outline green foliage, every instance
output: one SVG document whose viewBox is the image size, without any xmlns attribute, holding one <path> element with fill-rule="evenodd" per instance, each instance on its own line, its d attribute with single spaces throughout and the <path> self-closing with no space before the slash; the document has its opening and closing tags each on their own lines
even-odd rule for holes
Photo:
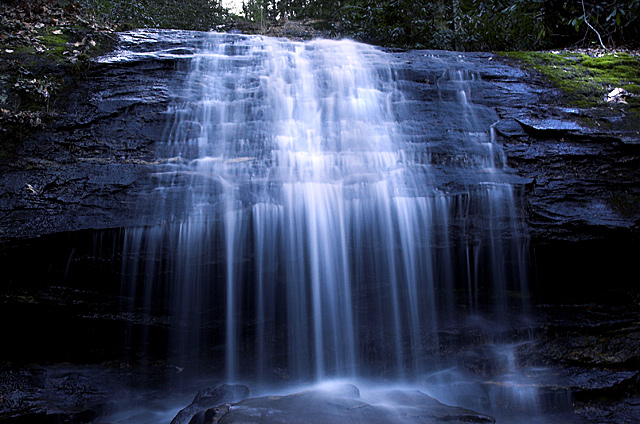
<svg viewBox="0 0 640 424">
<path fill-rule="evenodd" d="M 596 33 L 588 27 L 587 23 L 593 26 L 602 36 L 608 45 L 624 43 L 637 43 L 640 39 L 638 16 L 640 12 L 640 0 L 586 0 L 584 10 L 581 0 L 356 0 L 246 0 L 244 12 L 247 19 L 265 25 L 269 20 L 282 19 L 309 19 L 324 21 L 335 36 L 346 36 L 381 45 L 409 47 L 422 47 L 465 50 L 521 50 L 546 48 L 552 46 L 589 43 L 597 41 Z"/>
<path fill-rule="evenodd" d="M 251 22 L 255 22 L 263 25 L 270 20 L 274 20 L 277 15 L 277 9 L 270 0 L 248 0 L 243 3 L 243 12 L 245 19 Z"/>
<path fill-rule="evenodd" d="M 483 50 L 510 47 L 514 49 L 522 49 L 533 48 L 545 43 L 550 35 L 539 18 L 544 9 L 544 3 L 536 0 L 462 0 L 454 1 L 394 0 L 381 1 L 375 0 L 353 0 L 344 2 L 330 15 L 336 33 L 345 33 L 366 41 L 384 45 L 466 50 Z M 312 17 L 328 18 L 324 15 Z"/>
<path fill-rule="evenodd" d="M 99 21 L 116 23 L 136 27 L 186 29 L 207 31 L 225 23 L 229 20 L 228 12 L 215 0 L 77 0 L 78 3 L 96 17 Z"/>
<path fill-rule="evenodd" d="M 346 36 L 381 45 L 466 50 L 522 50 L 574 45 L 600 45 L 599 38 L 608 46 L 626 45 L 636 48 L 640 43 L 640 0 L 244 0 L 244 20 L 259 24 L 262 29 L 274 21 L 291 20 L 311 20 L 337 36 Z M 206 30 L 219 28 L 232 20 L 228 12 L 220 4 L 220 0 L 38 0 L 39 4 L 44 2 L 69 8 L 79 5 L 99 21 L 119 24 L 122 28 L 147 27 Z"/>
<path fill-rule="evenodd" d="M 640 36 L 640 0 L 608 0 L 590 1 L 562 1 L 557 8 L 557 15 L 561 23 L 574 29 L 575 35 L 579 35 L 583 40 L 594 42 L 599 34 L 605 44 L 612 45 L 633 41 L 637 43 Z M 590 24 L 594 29 L 589 28 Z"/>
<path fill-rule="evenodd" d="M 550 33 L 545 25 L 544 17 L 547 12 L 546 2 L 535 0 L 518 0 L 514 1 L 496 0 L 483 1 L 479 0 L 471 0 L 462 11 L 463 15 L 461 20 L 466 23 L 463 27 L 460 43 L 472 50 L 493 50 L 503 48 L 511 50 L 524 50 L 548 46 Z"/>
</svg>

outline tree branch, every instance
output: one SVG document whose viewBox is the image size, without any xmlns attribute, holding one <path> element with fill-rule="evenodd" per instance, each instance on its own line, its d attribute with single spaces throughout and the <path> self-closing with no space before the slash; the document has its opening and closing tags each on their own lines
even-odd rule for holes
<svg viewBox="0 0 640 424">
<path fill-rule="evenodd" d="M 590 24 L 587 18 L 585 4 L 584 5 L 584 0 L 581 0 L 581 2 L 583 10 L 583 14 L 584 20 L 588 27 L 592 29 L 597 35 L 601 45 L 604 50 L 607 50 L 598 31 Z"/>
</svg>

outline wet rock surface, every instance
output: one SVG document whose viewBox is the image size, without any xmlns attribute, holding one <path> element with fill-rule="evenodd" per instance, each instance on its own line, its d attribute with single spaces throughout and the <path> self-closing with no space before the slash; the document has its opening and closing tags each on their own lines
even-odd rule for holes
<svg viewBox="0 0 640 424">
<path fill-rule="evenodd" d="M 418 82 L 418 90 L 424 91 L 419 85 L 431 84 L 435 87 L 450 64 L 482 80 L 477 91 L 468 94 L 472 102 L 481 108 L 494 131 L 495 140 L 504 146 L 509 165 L 516 174 L 525 180 L 525 197 L 527 205 L 527 219 L 533 241 L 540 244 L 558 241 L 579 241 L 616 236 L 617 230 L 630 231 L 637 235 L 640 223 L 640 174 L 637 169 L 640 162 L 640 125 L 632 114 L 624 115 L 607 108 L 581 109 L 565 106 L 561 93 L 535 76 L 514 67 L 511 63 L 497 56 L 479 53 L 423 52 L 405 52 L 398 56 L 407 64 L 412 80 Z"/>
<path fill-rule="evenodd" d="M 523 344 L 518 348 L 517 355 L 519 363 L 533 372 L 547 410 L 558 412 L 563 411 L 576 422 L 633 422 L 638 419 L 640 396 L 640 346 L 638 342 L 640 309 L 637 304 L 614 305 L 583 304 L 539 305 L 537 313 L 540 323 L 537 334 L 530 343 Z"/>
<path fill-rule="evenodd" d="M 423 116 L 436 123 L 425 136 L 424 142 L 436 157 L 441 153 L 438 148 L 439 134 L 455 127 L 470 131 L 485 131 L 492 126 L 496 142 L 504 145 L 510 167 L 525 185 L 527 215 L 532 237 L 537 242 L 601 239 L 621 230 L 637 234 L 640 220 L 640 178 L 639 173 L 640 129 L 631 116 L 621 116 L 606 108 L 585 110 L 564 106 L 559 92 L 499 57 L 486 53 L 408 51 L 392 53 L 403 66 L 401 76 L 415 101 L 415 117 Z M 35 237 L 50 233 L 80 230 L 123 227 L 137 223 L 136 196 L 149 183 L 150 166 L 155 160 L 156 144 L 165 129 L 165 113 L 170 102 L 176 98 L 194 46 L 203 35 L 180 31 L 125 33 L 120 40 L 128 52 L 104 57 L 94 62 L 88 75 L 60 101 L 67 107 L 50 128 L 27 139 L 15 155 L 0 165 L 0 240 Z M 469 94 L 475 125 L 467 119 L 455 120 L 457 115 L 433 107 L 434 100 L 449 95 L 446 84 L 454 71 L 464 72 L 463 78 L 478 80 Z"/>
<path fill-rule="evenodd" d="M 31 422 L 36 423 L 58 423 L 62 422 L 79 423 L 86 423 L 93 422 L 105 409 L 114 396 L 115 388 L 114 382 L 102 376 L 79 372 L 74 370 L 48 369 L 33 367 L 13 367 L 5 365 L 0 369 L 0 422 L 13 423 Z"/>
<path fill-rule="evenodd" d="M 247 398 L 250 392 L 248 387 L 244 385 L 235 385 L 224 384 L 206 388 L 199 391 L 190 405 L 181 410 L 171 422 L 171 424 L 204 423 L 208 422 L 219 411 L 214 407 L 218 407 L 226 403 L 230 403 Z"/>
<path fill-rule="evenodd" d="M 541 307 L 550 315 L 544 327 L 545 341 L 543 345 L 534 348 L 538 355 L 550 363 L 561 362 L 567 365 L 577 365 L 615 369 L 622 369 L 626 367 L 634 367 L 640 364 L 640 318 L 638 306 L 605 307 L 597 305 L 562 305 L 563 314 L 551 306 Z"/>
<path fill-rule="evenodd" d="M 417 390 L 394 390 L 377 394 L 374 400 L 365 401 L 356 386 L 348 384 L 326 389 L 314 389 L 295 394 L 280 396 L 266 396 L 246 399 L 239 402 L 223 405 L 210 409 L 200 422 L 204 424 L 217 423 L 303 423 L 307 424 L 318 423 L 365 423 L 369 424 L 414 423 L 436 423 L 440 422 L 461 423 L 495 423 L 494 418 L 466 409 L 445 405 Z"/>
<path fill-rule="evenodd" d="M 155 159 L 156 141 L 160 139 L 165 125 L 164 113 L 179 81 L 181 54 L 175 54 L 176 44 L 151 39 L 149 49 L 163 53 L 142 55 L 119 64 L 93 62 L 86 77 L 77 81 L 77 86 L 59 100 L 64 110 L 47 130 L 26 139 L 13 158 L 5 158 L 0 166 L 0 239 L 29 238 L 46 234 L 87 229 L 113 228 L 134 223 L 136 219 L 135 196 L 141 185 L 148 183 L 149 166 Z"/>
</svg>

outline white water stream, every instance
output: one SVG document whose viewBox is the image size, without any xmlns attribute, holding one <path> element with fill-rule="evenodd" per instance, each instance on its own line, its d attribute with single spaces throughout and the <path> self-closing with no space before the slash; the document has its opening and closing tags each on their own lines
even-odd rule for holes
<svg viewBox="0 0 640 424">
<path fill-rule="evenodd" d="M 480 76 L 454 68 L 439 75 L 436 110 L 445 111 L 458 126 L 434 131 L 442 123 L 423 119 L 405 82 L 402 65 L 378 48 L 345 40 L 298 42 L 255 36 L 209 34 L 190 58 L 190 68 L 181 94 L 171 104 L 165 138 L 160 141 L 155 191 L 144 195 L 150 210 L 150 226 L 126 230 L 125 291 L 136 298 L 133 308 L 170 318 L 172 360 L 182 368 L 221 364 L 226 380 L 311 382 L 332 378 L 365 377 L 409 381 L 439 369 L 443 356 L 442 330 L 484 322 L 494 331 L 510 324 L 526 310 L 525 244 L 515 190 L 509 183 L 501 147 L 494 142 L 490 125 L 478 118 L 472 95 Z"/>
</svg>

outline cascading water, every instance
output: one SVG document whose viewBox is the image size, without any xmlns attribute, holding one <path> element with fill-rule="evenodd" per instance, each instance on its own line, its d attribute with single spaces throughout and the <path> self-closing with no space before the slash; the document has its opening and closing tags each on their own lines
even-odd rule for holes
<svg viewBox="0 0 640 424">
<path fill-rule="evenodd" d="M 521 314 L 526 301 L 509 293 L 526 294 L 524 262 L 526 244 L 522 232 L 516 198 L 500 147 L 493 141 L 492 131 L 469 98 L 477 74 L 454 70 L 446 71 L 437 79 L 442 119 L 425 120 L 394 57 L 376 48 L 350 41 L 314 41 L 302 43 L 256 36 L 209 34 L 192 56 L 183 91 L 171 104 L 165 138 L 160 142 L 155 189 L 145 196 L 150 213 L 148 227 L 127 229 L 125 247 L 125 290 L 135 301 L 133 306 L 152 316 L 169 316 L 174 360 L 182 366 L 222 363 L 226 380 L 247 379 L 264 382 L 282 379 L 299 383 L 333 377 L 377 377 L 407 381 L 439 366 L 443 329 L 466 325 L 481 314 L 495 326 L 504 325 L 514 310 Z M 153 335 L 147 333 L 145 343 L 153 343 Z"/>
</svg>

